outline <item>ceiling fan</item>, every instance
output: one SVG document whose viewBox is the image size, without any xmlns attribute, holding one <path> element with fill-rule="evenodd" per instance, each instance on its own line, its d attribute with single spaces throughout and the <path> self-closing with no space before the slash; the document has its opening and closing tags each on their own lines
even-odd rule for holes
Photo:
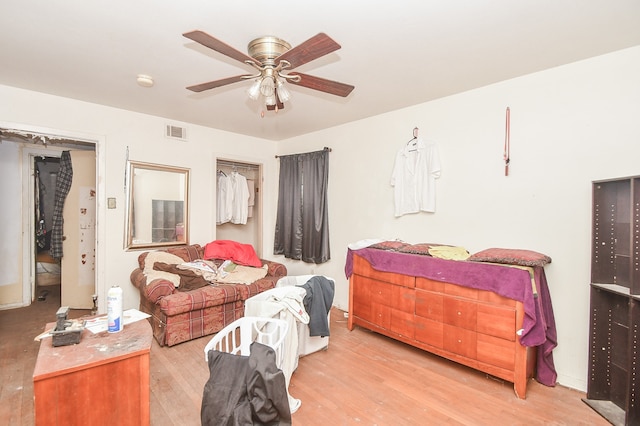
<svg viewBox="0 0 640 426">
<path fill-rule="evenodd" d="M 284 108 L 284 103 L 290 99 L 290 94 L 283 82 L 286 82 L 338 96 L 345 97 L 350 94 L 354 86 L 297 72 L 289 73 L 293 69 L 339 49 L 341 46 L 324 33 L 320 33 L 297 46 L 293 48 L 285 41 L 276 37 L 270 36 L 261 37 L 251 41 L 248 45 L 248 55 L 241 52 L 223 42 L 200 30 L 196 30 L 182 34 L 187 38 L 229 57 L 254 67 L 259 73 L 250 75 L 240 75 L 203 83 L 187 87 L 190 91 L 199 92 L 246 80 L 254 80 L 253 84 L 248 90 L 249 98 L 256 100 L 261 94 L 265 99 L 267 110 L 276 110 Z"/>
</svg>

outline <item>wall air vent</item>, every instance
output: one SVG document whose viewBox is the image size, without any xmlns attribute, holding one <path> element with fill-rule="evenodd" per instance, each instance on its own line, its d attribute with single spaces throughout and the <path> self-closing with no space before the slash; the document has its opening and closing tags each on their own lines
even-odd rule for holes
<svg viewBox="0 0 640 426">
<path fill-rule="evenodd" d="M 182 140 L 186 140 L 187 138 L 186 132 L 186 128 L 170 125 L 166 125 L 165 137 L 175 139 Z"/>
</svg>

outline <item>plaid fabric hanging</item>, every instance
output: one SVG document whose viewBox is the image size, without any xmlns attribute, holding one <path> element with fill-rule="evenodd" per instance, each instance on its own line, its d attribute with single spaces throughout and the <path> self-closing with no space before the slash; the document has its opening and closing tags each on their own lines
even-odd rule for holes
<svg viewBox="0 0 640 426">
<path fill-rule="evenodd" d="M 57 174 L 52 225 L 51 236 L 50 255 L 54 258 L 61 258 L 63 255 L 63 249 L 62 245 L 63 239 L 63 209 L 65 200 L 71 186 L 73 174 L 71 157 L 69 151 L 62 151 L 59 170 Z"/>
</svg>

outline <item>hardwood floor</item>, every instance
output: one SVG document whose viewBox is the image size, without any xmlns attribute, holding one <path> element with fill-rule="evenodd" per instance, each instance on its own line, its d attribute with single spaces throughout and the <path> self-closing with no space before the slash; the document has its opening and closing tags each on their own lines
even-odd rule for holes
<svg viewBox="0 0 640 426">
<path fill-rule="evenodd" d="M 291 395 L 302 400 L 302 406 L 293 416 L 293 425 L 496 425 L 609 425 L 606 421 L 581 401 L 583 393 L 559 386 L 552 389 L 530 380 L 526 400 L 516 399 L 511 383 L 505 382 L 360 328 L 348 332 L 343 312 L 333 309 L 329 349 L 301 358 L 289 388 Z M 32 375 L 39 344 L 32 339 L 41 332 L 45 323 L 53 321 L 59 304 L 59 293 L 52 292 L 45 301 L 34 302 L 30 307 L 0 312 L 0 425 L 34 425 Z M 208 336 L 169 348 L 160 346 L 154 341 L 151 352 L 151 424 L 155 426 L 198 425 L 203 386 L 209 375 L 202 348 L 210 341 Z M 83 316 L 87 311 L 72 311 L 71 317 Z"/>
</svg>

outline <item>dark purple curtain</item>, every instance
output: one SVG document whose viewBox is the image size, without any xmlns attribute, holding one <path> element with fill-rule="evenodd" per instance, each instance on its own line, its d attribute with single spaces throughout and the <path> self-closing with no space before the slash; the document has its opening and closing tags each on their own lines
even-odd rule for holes
<svg viewBox="0 0 640 426">
<path fill-rule="evenodd" d="M 329 163 L 329 149 L 320 151 L 283 156 L 280 157 L 280 171 L 277 216 L 274 243 L 274 254 L 281 254 L 288 258 L 301 260 L 307 263 L 324 263 L 330 259 L 328 214 L 327 196 Z"/>
</svg>

